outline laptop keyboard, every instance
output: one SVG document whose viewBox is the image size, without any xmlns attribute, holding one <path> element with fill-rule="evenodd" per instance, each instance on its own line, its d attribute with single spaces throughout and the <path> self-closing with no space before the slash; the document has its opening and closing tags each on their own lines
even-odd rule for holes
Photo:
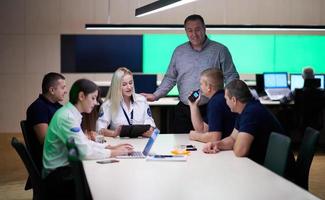
<svg viewBox="0 0 325 200">
<path fill-rule="evenodd" d="M 279 100 L 285 96 L 286 96 L 290 93 L 290 89 L 288 88 L 273 88 L 271 89 L 267 89 L 266 92 L 270 99 L 273 100 Z"/>
<path fill-rule="evenodd" d="M 138 151 L 134 151 L 136 152 L 133 152 L 129 154 L 128 155 L 128 156 L 133 157 L 143 157 L 143 153 Z"/>
<path fill-rule="evenodd" d="M 283 96 L 287 94 L 289 93 L 287 92 L 290 92 L 288 88 L 280 88 L 278 89 L 274 89 L 268 90 L 268 93 L 273 96 L 275 95 L 279 95 Z"/>
</svg>

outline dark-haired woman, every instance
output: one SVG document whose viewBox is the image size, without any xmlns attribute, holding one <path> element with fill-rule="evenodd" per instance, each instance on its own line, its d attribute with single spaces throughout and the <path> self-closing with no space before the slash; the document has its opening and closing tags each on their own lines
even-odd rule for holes
<svg viewBox="0 0 325 200">
<path fill-rule="evenodd" d="M 124 144 L 113 146 L 97 143 L 88 139 L 81 129 L 82 113 L 90 113 L 97 103 L 98 87 L 94 82 L 86 79 L 78 79 L 72 86 L 69 95 L 69 102 L 56 112 L 51 121 L 45 139 L 43 154 L 43 171 L 42 175 L 45 180 L 47 187 L 47 193 L 50 195 L 49 198 L 74 198 L 74 185 L 71 176 L 71 170 L 69 166 L 68 156 L 68 152 L 66 145 L 68 138 L 73 137 L 79 152 L 80 159 L 102 159 L 126 154 L 132 151 L 132 146 L 128 144 Z"/>
</svg>

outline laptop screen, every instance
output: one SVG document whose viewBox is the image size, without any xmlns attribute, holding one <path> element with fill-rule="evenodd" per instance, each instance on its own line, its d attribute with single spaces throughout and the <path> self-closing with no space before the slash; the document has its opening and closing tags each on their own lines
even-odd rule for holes
<svg viewBox="0 0 325 200">
<path fill-rule="evenodd" d="M 154 129 L 154 130 L 145 147 L 142 153 L 146 156 L 148 155 L 159 133 L 160 132 L 159 129 L 155 128 L 157 129 Z"/>
<path fill-rule="evenodd" d="M 291 84 L 290 88 L 292 92 L 293 91 L 296 89 L 303 88 L 304 82 L 304 81 L 301 74 L 290 74 L 290 80 Z M 315 78 L 320 79 L 321 85 L 320 83 L 320 88 L 324 89 L 324 75 L 320 74 L 316 74 L 315 77 Z"/>
<path fill-rule="evenodd" d="M 278 72 L 273 73 L 265 73 L 263 74 L 264 78 L 264 87 L 267 88 L 286 88 L 288 85 L 288 77 L 286 72 Z"/>
</svg>

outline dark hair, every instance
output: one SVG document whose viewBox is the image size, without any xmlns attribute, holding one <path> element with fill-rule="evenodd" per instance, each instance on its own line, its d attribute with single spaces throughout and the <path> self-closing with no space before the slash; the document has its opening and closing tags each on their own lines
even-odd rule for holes
<svg viewBox="0 0 325 200">
<path fill-rule="evenodd" d="M 252 95 L 248 87 L 245 82 L 241 80 L 236 79 L 234 80 L 233 80 L 225 86 L 226 91 L 227 89 L 228 97 L 230 98 L 234 97 L 238 100 L 243 103 L 247 103 L 248 101 L 252 99 Z"/>
<path fill-rule="evenodd" d="M 75 81 L 72 86 L 69 93 L 69 100 L 72 104 L 76 104 L 78 101 L 78 96 L 80 92 L 83 92 L 85 96 L 86 96 L 91 93 L 95 92 L 97 90 L 98 92 L 98 87 L 94 82 L 87 79 L 80 79 L 76 81 Z"/>
<path fill-rule="evenodd" d="M 47 73 L 43 78 L 42 83 L 42 94 L 46 94 L 49 90 L 51 86 L 52 87 L 56 86 L 58 80 L 63 79 L 61 80 L 65 80 L 65 77 L 61 74 L 54 72 L 49 72 L 51 73 Z"/>
<path fill-rule="evenodd" d="M 205 23 L 203 18 L 202 17 L 202 16 L 195 14 L 188 16 L 184 21 L 184 27 L 188 21 L 193 21 L 197 20 L 202 21 L 200 22 L 204 25 L 202 26 L 205 26 Z"/>
</svg>

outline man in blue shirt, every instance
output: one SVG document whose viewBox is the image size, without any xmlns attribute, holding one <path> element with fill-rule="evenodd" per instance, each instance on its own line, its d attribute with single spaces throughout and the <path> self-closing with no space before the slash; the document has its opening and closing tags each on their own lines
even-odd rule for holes
<svg viewBox="0 0 325 200">
<path fill-rule="evenodd" d="M 252 98 L 252 96 L 248 87 L 242 80 L 234 80 L 226 86 L 225 97 L 227 104 L 233 113 L 234 112 L 239 114 L 235 124 L 235 128 L 233 130 L 231 135 L 220 141 L 207 143 L 203 150 L 206 153 L 216 153 L 223 150 L 233 150 L 236 156 L 241 157 L 248 157 L 259 164 L 263 164 L 264 162 L 269 136 L 272 131 L 284 134 L 283 128 L 273 114 L 258 101 Z"/>
<path fill-rule="evenodd" d="M 226 103 L 224 96 L 224 77 L 222 71 L 218 69 L 214 68 L 210 68 L 205 70 L 201 73 L 200 81 L 200 85 L 201 91 L 203 95 L 209 98 L 207 109 L 207 118 L 205 121 L 202 117 L 199 109 L 198 104 L 200 97 L 194 102 L 188 101 L 190 107 L 191 113 L 191 118 L 194 130 L 190 131 L 189 138 L 192 140 L 203 142 L 212 142 L 217 141 L 230 135 L 234 127 L 235 120 L 236 114 L 231 112 L 229 108 Z"/>
<path fill-rule="evenodd" d="M 27 115 L 26 122 L 27 120 L 27 137 L 30 148 L 31 154 L 37 166 L 41 171 L 42 167 L 42 159 L 43 145 L 48 126 L 55 112 L 62 106 L 59 102 L 64 100 L 64 97 L 67 92 L 66 89 L 65 77 L 58 73 L 50 72 L 43 77 L 42 86 L 42 92 L 36 100 L 28 107 L 26 115 Z"/>
</svg>

